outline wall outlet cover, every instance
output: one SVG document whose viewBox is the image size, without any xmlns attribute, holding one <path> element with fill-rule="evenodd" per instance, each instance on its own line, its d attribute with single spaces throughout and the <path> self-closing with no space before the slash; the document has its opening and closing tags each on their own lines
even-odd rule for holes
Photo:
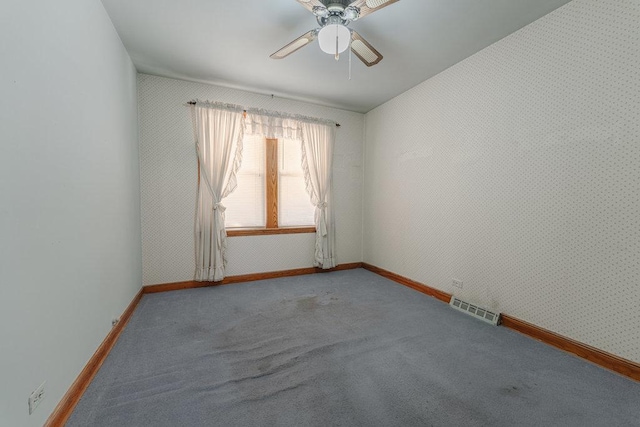
<svg viewBox="0 0 640 427">
<path fill-rule="evenodd" d="M 452 282 L 453 286 L 462 289 L 463 287 L 463 282 L 461 280 L 453 279 Z"/>
<path fill-rule="evenodd" d="M 30 395 L 28 400 L 29 410 L 29 414 L 32 414 L 45 396 L 45 392 L 44 388 L 46 381 L 45 381 L 35 390 Z"/>
</svg>

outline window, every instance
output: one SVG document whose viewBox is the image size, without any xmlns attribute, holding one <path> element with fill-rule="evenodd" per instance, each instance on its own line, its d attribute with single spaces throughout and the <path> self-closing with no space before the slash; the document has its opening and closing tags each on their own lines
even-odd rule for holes
<svg viewBox="0 0 640 427">
<path fill-rule="evenodd" d="M 223 202 L 227 209 L 225 213 L 226 224 L 229 236 L 258 234 L 296 232 L 314 232 L 314 217 L 315 209 L 305 188 L 305 182 L 301 162 L 302 155 L 300 141 L 284 139 L 266 139 L 261 136 L 245 136 L 243 143 L 243 155 L 242 164 L 237 175 L 238 187 Z M 254 229 L 240 231 L 236 229 Z"/>
<path fill-rule="evenodd" d="M 264 204 L 266 188 L 265 181 L 265 139 L 260 136 L 245 136 L 243 143 L 243 150 L 242 163 L 237 175 L 237 187 L 223 202 L 226 208 L 225 215 L 225 224 L 227 228 L 250 227 L 264 227 L 266 223 Z"/>
<path fill-rule="evenodd" d="M 305 185 L 304 173 L 301 165 L 302 153 L 300 141 L 294 140 L 278 140 L 278 192 L 279 207 L 278 211 L 279 219 L 279 226 L 284 227 L 303 226 L 314 225 L 314 218 L 315 210 L 310 201 L 310 197 L 306 190 Z"/>
</svg>

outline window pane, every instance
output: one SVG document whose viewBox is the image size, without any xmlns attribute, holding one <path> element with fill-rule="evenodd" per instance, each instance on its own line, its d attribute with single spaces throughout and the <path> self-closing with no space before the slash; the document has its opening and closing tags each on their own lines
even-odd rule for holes
<svg viewBox="0 0 640 427">
<path fill-rule="evenodd" d="M 237 175 L 238 186 L 222 203 L 227 208 L 225 214 L 225 224 L 227 228 L 250 227 L 265 227 L 266 223 L 265 210 L 265 141 L 262 136 L 249 135 L 244 137 L 243 146 L 242 163 Z"/>
<path fill-rule="evenodd" d="M 301 142 L 297 140 L 287 140 L 282 139 L 278 140 L 279 174 L 278 190 L 279 194 L 279 206 L 278 210 L 279 218 L 279 226 L 283 227 L 300 226 L 314 226 L 314 219 L 315 208 L 310 201 L 310 197 L 306 191 L 305 186 L 304 176 L 301 164 Z"/>
</svg>

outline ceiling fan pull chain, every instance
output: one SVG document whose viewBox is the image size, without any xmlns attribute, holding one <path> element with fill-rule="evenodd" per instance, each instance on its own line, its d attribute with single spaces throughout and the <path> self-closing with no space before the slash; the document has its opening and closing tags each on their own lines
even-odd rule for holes
<svg viewBox="0 0 640 427">
<path fill-rule="evenodd" d="M 339 28 L 336 24 L 336 51 L 335 58 L 337 62 L 339 59 Z"/>
<path fill-rule="evenodd" d="M 350 33 L 349 45 L 348 50 L 349 48 L 349 75 L 348 79 L 351 80 L 352 68 L 352 52 L 351 50 L 352 38 Z"/>
</svg>

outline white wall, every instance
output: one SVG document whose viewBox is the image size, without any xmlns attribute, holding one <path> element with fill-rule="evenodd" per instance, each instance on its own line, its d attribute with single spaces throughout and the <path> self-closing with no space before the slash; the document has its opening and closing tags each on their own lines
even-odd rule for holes
<svg viewBox="0 0 640 427">
<path fill-rule="evenodd" d="M 136 72 L 100 1 L 96 0 L 34 1 L 6 0 L 0 9 L 0 407 L 0 426 L 41 426 L 111 328 L 111 318 L 121 314 L 141 286 L 141 271 L 139 179 L 136 108 Z M 27 398 L 46 379 L 45 398 L 32 416 L 28 415 Z"/>
<path fill-rule="evenodd" d="M 238 90 L 140 74 L 138 79 L 142 221 L 143 284 L 156 284 L 192 280 L 194 275 L 194 214 L 197 185 L 197 165 L 190 112 L 185 102 L 196 98 L 299 114 L 334 120 L 342 124 L 337 133 L 334 164 L 334 192 L 336 204 L 337 263 L 361 262 L 362 258 L 362 160 L 364 116 L 360 114 L 301 102 L 266 96 Z M 227 275 L 233 275 L 307 267 L 313 266 L 314 234 L 309 234 L 290 235 L 229 237 Z"/>
<path fill-rule="evenodd" d="M 364 261 L 503 312 L 640 363 L 640 177 L 640 8 L 636 0 L 576 0 L 366 114 L 364 229 Z M 462 291 L 451 286 L 453 277 L 465 282 Z"/>
</svg>

